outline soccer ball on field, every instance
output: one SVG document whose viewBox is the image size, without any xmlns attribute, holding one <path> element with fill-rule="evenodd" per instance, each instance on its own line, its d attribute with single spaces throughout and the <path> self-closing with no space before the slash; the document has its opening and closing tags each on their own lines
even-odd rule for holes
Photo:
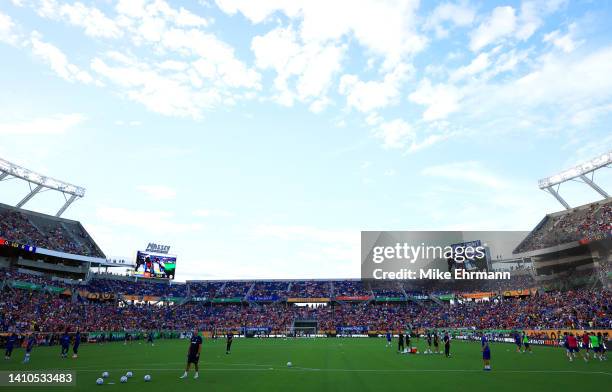
<svg viewBox="0 0 612 392">
<path fill-rule="evenodd" d="M 109 373 L 105 371 L 105 372 L 102 373 L 102 377 L 105 378 L 109 377 Z"/>
<path fill-rule="evenodd" d="M 126 383 L 128 380 L 129 379 L 125 376 L 123 376 L 120 378 L 120 382 L 122 383 Z"/>
<path fill-rule="evenodd" d="M 149 375 L 145 375 L 144 377 L 144 381 L 147 382 L 151 381 L 151 376 Z"/>
<path fill-rule="evenodd" d="M 128 371 L 126 374 L 127 377 L 130 378 L 134 375 L 133 374 L 131 371 Z"/>
<path fill-rule="evenodd" d="M 96 380 L 96 384 L 98 385 L 102 385 L 104 382 L 105 381 L 101 378 L 99 378 Z"/>
<path fill-rule="evenodd" d="M 292 362 L 288 361 L 290 362 L 287 362 L 287 367 L 292 367 Z"/>
</svg>

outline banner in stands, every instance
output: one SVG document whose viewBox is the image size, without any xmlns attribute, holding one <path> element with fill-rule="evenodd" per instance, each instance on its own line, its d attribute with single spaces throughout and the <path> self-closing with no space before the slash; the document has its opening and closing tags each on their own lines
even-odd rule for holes
<svg viewBox="0 0 612 392">
<path fill-rule="evenodd" d="M 78 292 L 81 297 L 86 298 L 90 300 L 112 300 L 116 297 L 114 293 L 105 293 L 89 292 L 85 290 L 79 290 Z"/>
<path fill-rule="evenodd" d="M 141 297 L 137 295 L 124 295 L 126 294 L 122 295 L 122 299 L 129 301 L 140 301 L 141 299 Z"/>
<path fill-rule="evenodd" d="M 198 302 L 205 302 L 210 298 L 206 297 L 191 297 L 191 301 Z"/>
<path fill-rule="evenodd" d="M 401 302 L 406 301 L 406 298 L 402 297 L 391 297 L 377 296 L 376 298 L 375 296 L 375 301 L 380 302 Z"/>
<path fill-rule="evenodd" d="M 42 290 L 44 286 L 28 282 L 18 281 L 11 281 L 9 284 L 11 287 L 19 289 L 32 290 Z"/>
<path fill-rule="evenodd" d="M 66 290 L 64 288 L 55 286 L 47 286 L 46 288 L 49 292 L 54 293 L 62 293 Z"/>
<path fill-rule="evenodd" d="M 177 303 L 184 301 L 185 298 L 183 297 L 162 297 L 161 300 L 164 301 L 170 302 Z"/>
<path fill-rule="evenodd" d="M 342 334 L 362 334 L 367 333 L 369 327 L 365 326 L 337 326 L 336 329 L 337 333 Z"/>
<path fill-rule="evenodd" d="M 15 248 L 29 252 L 36 252 L 36 247 L 31 245 L 23 244 L 18 243 L 18 242 L 7 240 L 3 238 L 0 237 L 0 246 L 3 246 Z"/>
<path fill-rule="evenodd" d="M 537 293 L 537 289 L 533 288 L 531 289 L 511 290 L 504 291 L 503 294 L 504 297 L 512 297 L 529 296 L 534 295 Z"/>
<path fill-rule="evenodd" d="M 157 302 L 161 300 L 161 297 L 155 296 L 154 296 L 147 295 L 143 296 L 143 301 L 148 302 Z"/>
<path fill-rule="evenodd" d="M 272 327 L 271 327 L 266 326 L 266 327 L 241 327 L 242 333 L 246 334 L 251 333 L 251 334 L 264 333 L 269 333 L 272 331 Z"/>
<path fill-rule="evenodd" d="M 419 293 L 417 294 L 408 294 L 408 297 L 414 299 L 421 300 L 425 300 L 429 299 L 429 296 L 425 294 Z"/>
<path fill-rule="evenodd" d="M 278 300 L 280 298 L 276 295 L 272 295 L 270 296 L 251 296 L 247 297 L 248 301 L 259 302 L 274 302 Z"/>
<path fill-rule="evenodd" d="M 468 299 L 476 299 L 489 298 L 493 297 L 497 294 L 493 292 L 475 292 L 477 293 L 473 293 L 461 294 L 461 297 Z"/>
<path fill-rule="evenodd" d="M 453 294 L 441 294 L 443 295 L 438 295 L 437 298 L 443 301 L 449 301 L 454 299 L 455 297 L 455 295 Z"/>
<path fill-rule="evenodd" d="M 335 298 L 336 300 L 345 301 L 366 301 L 372 298 L 370 297 L 372 296 L 339 296 Z"/>
<path fill-rule="evenodd" d="M 330 298 L 318 297 L 313 297 L 311 298 L 289 298 L 288 297 L 287 302 L 292 303 L 321 303 L 330 302 Z"/>
<path fill-rule="evenodd" d="M 242 297 L 235 297 L 231 298 L 216 298 L 212 299 L 212 302 L 215 303 L 237 303 L 242 302 Z"/>
</svg>

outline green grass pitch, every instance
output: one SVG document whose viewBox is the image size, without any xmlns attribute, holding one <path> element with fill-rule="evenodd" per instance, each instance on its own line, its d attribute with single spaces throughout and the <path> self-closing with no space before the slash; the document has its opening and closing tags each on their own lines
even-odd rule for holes
<svg viewBox="0 0 612 392">
<path fill-rule="evenodd" d="M 2 391 L 61 391 L 145 391 L 149 392 L 192 391 L 310 391 L 404 391 L 414 388 L 420 391 L 556 391 L 605 391 L 612 385 L 612 361 L 591 361 L 587 363 L 580 359 L 572 363 L 568 362 L 561 348 L 535 347 L 533 355 L 516 353 L 513 344 L 492 343 L 492 372 L 483 372 L 479 343 L 453 341 L 451 359 L 440 355 L 419 355 L 396 354 L 396 346 L 387 348 L 385 339 L 366 338 L 358 339 L 235 339 L 230 356 L 225 354 L 225 340 L 205 339 L 200 362 L 200 379 L 194 381 L 192 372 L 187 379 L 180 379 L 185 363 L 188 340 L 157 340 L 154 347 L 137 342 L 127 345 L 121 343 L 81 345 L 79 359 L 59 359 L 59 347 L 38 347 L 34 349 L 30 364 L 21 364 L 24 349 L 14 350 L 12 361 L 0 361 L 0 370 L 30 370 L 73 369 L 77 371 L 77 387 L 1 387 Z M 119 384 L 119 377 L 131 370 L 135 376 L 125 384 Z M 96 385 L 95 381 L 105 370 L 111 374 L 102 386 Z M 152 381 L 146 384 L 143 379 L 144 374 L 152 375 Z M 423 350 L 425 341 L 412 341 Z M 289 360 L 293 363 L 292 369 L 285 366 Z"/>
</svg>

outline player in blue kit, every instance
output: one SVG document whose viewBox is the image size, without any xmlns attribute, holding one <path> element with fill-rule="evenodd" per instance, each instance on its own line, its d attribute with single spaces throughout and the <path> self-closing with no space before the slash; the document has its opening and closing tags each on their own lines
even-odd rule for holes
<svg viewBox="0 0 612 392">
<path fill-rule="evenodd" d="M 10 360 L 14 347 L 17 342 L 18 338 L 18 336 L 13 332 L 8 338 L 6 343 L 5 356 L 5 360 Z"/>
<path fill-rule="evenodd" d="M 484 371 L 489 371 L 491 370 L 490 363 L 490 358 L 491 356 L 489 344 L 487 337 L 484 334 L 481 338 L 482 355 L 483 359 Z"/>
<path fill-rule="evenodd" d="M 388 330 L 386 334 L 387 346 L 387 347 L 391 347 L 392 341 L 392 335 L 390 330 Z"/>
<path fill-rule="evenodd" d="M 24 358 L 23 363 L 29 363 L 30 358 L 32 350 L 36 341 L 36 338 L 34 334 L 31 334 L 28 338 L 26 346 L 26 352 Z"/>
<path fill-rule="evenodd" d="M 66 358 L 69 350 L 70 342 L 70 337 L 67 330 L 66 330 L 62 336 L 60 337 L 61 355 L 62 358 Z"/>
<path fill-rule="evenodd" d="M 517 332 L 515 332 L 514 337 L 515 343 L 517 347 L 517 352 L 522 352 L 521 347 L 522 349 L 522 342 L 521 335 Z"/>
<path fill-rule="evenodd" d="M 78 356 L 78 350 L 80 345 L 81 339 L 81 335 L 79 330 L 77 328 L 77 331 L 75 335 L 73 346 L 73 358 L 77 358 Z"/>
<path fill-rule="evenodd" d="M 153 338 L 154 340 L 153 332 L 151 331 L 149 331 L 147 339 L 147 343 L 151 344 L 151 346 L 154 346 L 154 342 Z"/>
</svg>

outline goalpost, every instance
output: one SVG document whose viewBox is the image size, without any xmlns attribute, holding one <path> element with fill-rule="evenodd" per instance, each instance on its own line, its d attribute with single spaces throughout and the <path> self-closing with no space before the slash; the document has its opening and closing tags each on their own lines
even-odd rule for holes
<svg viewBox="0 0 612 392">
<path fill-rule="evenodd" d="M 289 335 L 296 337 L 303 337 L 314 336 L 318 334 L 318 324 L 316 320 L 295 320 L 292 327 L 290 328 Z"/>
</svg>

